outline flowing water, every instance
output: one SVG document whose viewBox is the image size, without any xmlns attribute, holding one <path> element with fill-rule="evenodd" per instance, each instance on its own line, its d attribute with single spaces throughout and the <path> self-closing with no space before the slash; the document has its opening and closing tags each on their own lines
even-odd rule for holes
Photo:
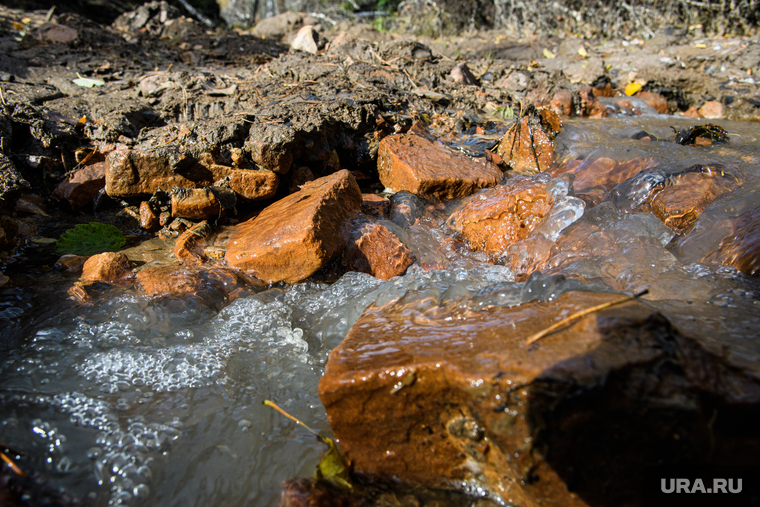
<svg viewBox="0 0 760 507">
<path fill-rule="evenodd" d="M 720 224 L 760 206 L 760 132 L 755 125 L 721 122 L 731 134 L 730 144 L 701 147 L 632 140 L 641 129 L 662 139 L 672 139 L 671 125 L 684 128 L 686 121 L 669 117 L 639 117 L 568 122 L 559 138 L 559 161 L 652 158 L 660 175 L 629 180 L 615 187 L 612 199 L 593 207 L 573 196 L 569 177 L 535 176 L 555 197 L 550 219 L 516 250 L 500 257 L 504 265 L 489 264 L 490 256 L 455 246 L 445 219 L 463 203 L 432 207 L 403 194 L 413 215 L 396 214 L 387 223 L 410 247 L 419 261 L 403 276 L 387 281 L 351 271 L 332 284 L 311 282 L 272 288 L 233 302 L 217 313 L 195 299 L 150 298 L 121 287 L 103 291 L 93 305 L 76 305 L 64 295 L 73 280 L 59 272 L 28 269 L 28 285 L 2 289 L 0 303 L 3 354 L 0 369 L 0 441 L 23 454 L 19 464 L 34 472 L 30 494 L 36 503 L 71 500 L 89 505 L 204 506 L 275 505 L 282 480 L 311 475 L 325 448 L 315 438 L 261 403 L 267 398 L 326 435 L 330 431 L 316 391 L 329 351 L 338 344 L 366 306 L 403 297 L 409 300 L 433 296 L 439 302 L 459 297 L 472 306 L 507 305 L 554 297 L 569 289 L 634 292 L 649 287 L 651 304 L 658 305 L 682 327 L 715 329 L 715 345 L 730 344 L 737 352 L 760 331 L 760 283 L 733 268 L 701 263 L 705 255 L 718 249 L 728 230 Z M 710 204 L 690 233 L 678 236 L 651 213 L 635 211 L 655 183 L 696 164 L 719 164 L 739 185 Z M 545 273 L 517 283 L 513 266 L 544 256 Z M 572 225 L 585 224 L 599 232 L 565 248 L 561 245 Z"/>
</svg>

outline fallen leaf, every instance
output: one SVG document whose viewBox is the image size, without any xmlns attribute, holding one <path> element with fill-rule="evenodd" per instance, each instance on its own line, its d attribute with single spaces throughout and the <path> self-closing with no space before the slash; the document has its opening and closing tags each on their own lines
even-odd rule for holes
<svg viewBox="0 0 760 507">
<path fill-rule="evenodd" d="M 640 91 L 642 87 L 640 84 L 633 82 L 635 83 L 630 83 L 626 86 L 625 91 L 626 96 L 631 96 L 635 94 L 639 91 Z"/>
<path fill-rule="evenodd" d="M 316 478 L 319 480 L 324 480 L 341 489 L 351 489 L 353 486 L 350 479 L 349 470 L 348 466 L 338 447 L 332 439 L 323 436 L 308 426 L 298 419 L 288 413 L 273 402 L 269 400 L 264 400 L 263 404 L 274 409 L 284 416 L 299 424 L 316 436 L 319 440 L 328 445 L 328 451 L 321 460 L 316 471 Z"/>
<path fill-rule="evenodd" d="M 701 49 L 706 49 L 707 47 L 707 45 L 702 43 L 699 43 L 695 44 L 695 47 Z"/>
<path fill-rule="evenodd" d="M 548 59 L 552 59 L 555 58 L 555 54 L 553 53 L 549 50 L 545 48 L 543 50 L 543 56 Z"/>
<path fill-rule="evenodd" d="M 71 81 L 78 86 L 87 88 L 91 88 L 97 86 L 101 86 L 106 85 L 104 81 L 98 79 L 84 78 L 79 78 Z"/>
<path fill-rule="evenodd" d="M 578 53 L 581 57 L 585 58 L 589 56 L 587 52 L 583 46 L 582 46 L 578 49 Z"/>
</svg>

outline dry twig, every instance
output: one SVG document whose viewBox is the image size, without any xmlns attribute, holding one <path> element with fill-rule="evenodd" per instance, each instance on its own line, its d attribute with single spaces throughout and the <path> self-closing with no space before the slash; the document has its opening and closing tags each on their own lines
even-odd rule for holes
<svg viewBox="0 0 760 507">
<path fill-rule="evenodd" d="M 526 346 L 534 343 L 565 325 L 573 322 L 589 314 L 614 306 L 636 299 L 648 293 L 648 288 L 632 296 L 627 296 L 618 300 L 595 306 L 575 313 L 555 324 L 529 337 L 524 343 Z"/>
</svg>

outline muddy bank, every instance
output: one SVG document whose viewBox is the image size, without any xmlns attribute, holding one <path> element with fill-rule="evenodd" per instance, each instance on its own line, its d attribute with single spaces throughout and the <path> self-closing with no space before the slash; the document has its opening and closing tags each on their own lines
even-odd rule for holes
<svg viewBox="0 0 760 507">
<path fill-rule="evenodd" d="M 640 505 L 640 469 L 671 451 L 672 463 L 712 464 L 737 473 L 756 469 L 757 433 L 741 423 L 757 413 L 758 193 L 760 94 L 754 80 L 760 64 L 760 46 L 749 37 L 707 38 L 666 30 L 646 39 L 510 38 L 492 30 L 437 39 L 380 32 L 364 24 L 335 24 L 301 13 L 252 30 L 210 30 L 165 3 L 153 2 L 105 27 L 77 15 L 1 10 L 0 231 L 4 371 L 11 380 L 0 401 L 14 415 L 4 421 L 40 491 L 63 504 L 160 504 L 178 496 L 195 505 L 243 504 L 257 497 L 291 506 L 314 502 L 366 505 L 470 502 L 533 505 Z M 336 492 L 321 482 L 289 481 L 281 496 L 279 482 L 307 475 L 321 448 L 260 406 L 266 396 L 283 400 L 311 425 L 336 434 L 357 484 L 354 493 Z M 30 427 L 45 409 L 65 431 L 80 435 L 72 445 L 41 452 Z M 647 296 L 584 318 L 534 344 L 525 341 L 564 315 L 646 290 Z M 4 469 L 14 499 L 31 486 Z M 91 222 L 88 233 L 63 242 L 64 232 Z M 255 481 L 237 482 L 229 467 L 244 469 Z M 200 487 L 207 479 L 225 492 L 217 496 Z"/>
</svg>

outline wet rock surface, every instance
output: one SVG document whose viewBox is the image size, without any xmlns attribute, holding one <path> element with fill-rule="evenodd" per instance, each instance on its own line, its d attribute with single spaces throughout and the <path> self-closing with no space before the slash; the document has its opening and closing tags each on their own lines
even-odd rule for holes
<svg viewBox="0 0 760 507">
<path fill-rule="evenodd" d="M 402 477 L 435 487 L 467 487 L 504 502 L 521 505 L 571 505 L 622 504 L 639 502 L 641 467 L 668 446 L 672 460 L 688 459 L 706 463 L 709 451 L 673 440 L 673 433 L 708 439 L 707 425 L 714 406 L 731 407 L 739 412 L 756 405 L 759 390 L 753 369 L 735 370 L 725 358 L 705 351 L 698 336 L 682 335 L 665 317 L 643 303 L 631 303 L 586 317 L 530 346 L 523 345 L 528 337 L 554 323 L 559 316 L 615 299 L 616 295 L 569 292 L 550 302 L 525 304 L 515 307 L 479 306 L 476 299 L 440 304 L 424 299 L 415 303 L 397 302 L 367 309 L 329 359 L 319 390 L 332 427 L 348 459 L 358 469 L 377 477 Z M 716 375 L 731 383 L 732 388 L 710 387 L 714 401 L 699 401 L 706 386 L 703 365 L 707 361 Z M 736 443 L 757 447 L 757 438 L 732 434 L 728 427 L 721 438 L 736 440 L 715 455 L 723 463 L 731 465 L 734 458 L 728 450 Z M 664 397 L 681 400 L 678 407 L 646 402 Z M 664 360 L 674 366 L 666 376 L 652 374 Z M 609 444 L 617 450 L 614 459 L 604 453 Z M 572 493 L 565 486 L 572 474 Z"/>
<path fill-rule="evenodd" d="M 354 213 L 359 211 L 361 206 L 361 193 L 351 172 L 343 170 L 336 173 L 305 184 L 299 191 L 266 208 L 256 217 L 238 226 L 230 238 L 225 259 L 233 267 L 252 272 L 258 278 L 267 282 L 285 281 L 290 283 L 306 279 L 341 253 L 345 245 L 341 230 Z"/>
<path fill-rule="evenodd" d="M 350 238 L 343 254 L 342 262 L 351 271 L 365 272 L 381 279 L 389 279 L 403 274 L 410 265 L 414 262 L 414 258 L 410 250 L 402 243 L 398 237 L 381 224 L 370 223 L 361 227 L 355 238 Z"/>
<path fill-rule="evenodd" d="M 469 195 L 482 188 L 495 186 L 502 178 L 502 171 L 485 159 L 475 161 L 435 143 L 435 139 L 425 133 L 422 126 L 406 134 L 388 136 L 381 141 L 378 151 L 378 171 L 381 183 L 395 192 L 406 191 L 416 194 L 448 200 Z"/>
</svg>

